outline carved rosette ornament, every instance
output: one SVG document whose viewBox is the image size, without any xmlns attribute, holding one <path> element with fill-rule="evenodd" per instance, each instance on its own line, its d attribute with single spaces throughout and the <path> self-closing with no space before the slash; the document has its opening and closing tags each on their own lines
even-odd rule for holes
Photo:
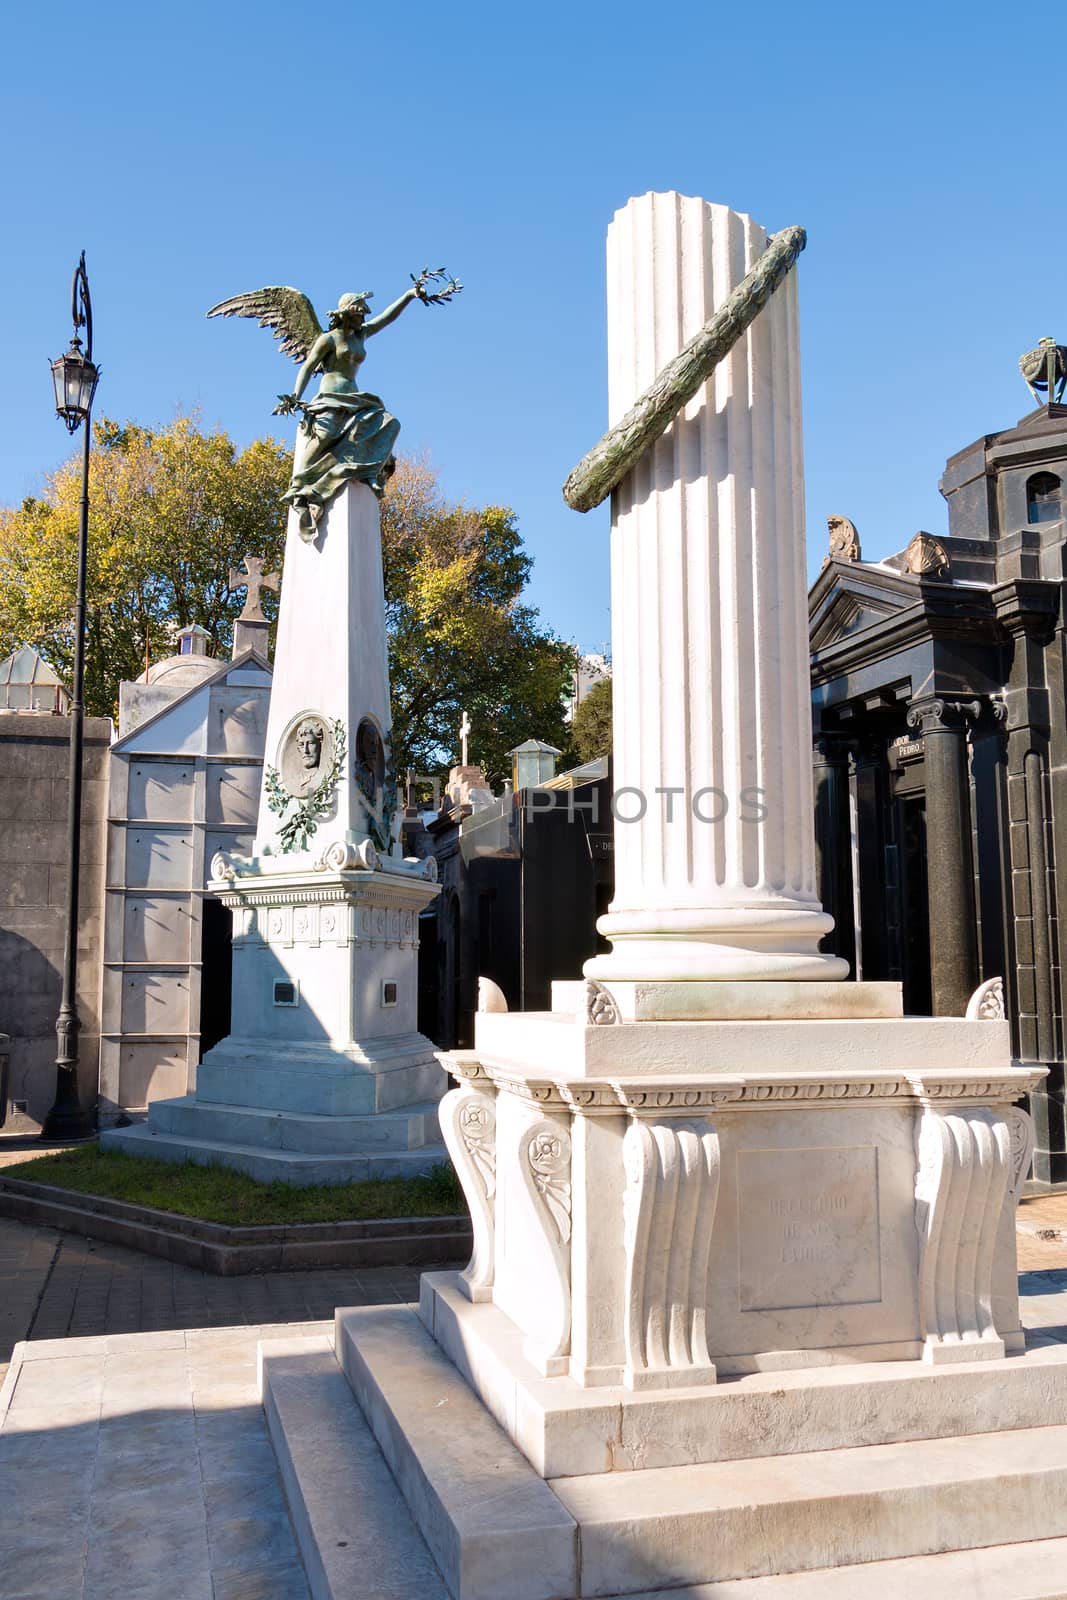
<svg viewBox="0 0 1067 1600">
<path fill-rule="evenodd" d="M 920 1317 L 924 1360 L 936 1364 L 1003 1357 L 1006 1348 L 994 1325 L 992 1306 L 992 1272 L 997 1230 L 1013 1178 L 1013 1136 L 1008 1117 L 986 1107 L 959 1107 L 941 1112 L 929 1106 L 923 1112 L 918 1129 L 915 1221 L 920 1237 Z"/>
<path fill-rule="evenodd" d="M 1004 984 L 1002 977 L 994 977 L 984 982 L 975 990 L 968 1003 L 965 1015 L 966 1020 L 1003 1020 L 1006 1016 Z"/>
<path fill-rule="evenodd" d="M 625 1286 L 625 1384 L 633 1390 L 713 1383 L 717 1373 L 708 1351 L 706 1319 L 708 1265 L 719 1187 L 720 1162 L 718 1137 L 713 1125 L 705 1120 L 654 1122 L 635 1117 L 625 1135 L 623 1152 L 627 1183 L 624 1205 L 626 1267 Z"/>
<path fill-rule="evenodd" d="M 564 1124 L 544 1118 L 520 1131 L 517 1165 L 538 1225 L 529 1238 L 529 1279 L 538 1283 L 538 1293 L 523 1352 L 543 1376 L 558 1376 L 567 1372 L 571 1322 L 570 1259 L 571 1217 L 571 1138 Z"/>
<path fill-rule="evenodd" d="M 490 1299 L 492 1294 L 495 1229 L 496 1159 L 496 1118 L 493 1092 L 469 1082 L 445 1094 L 439 1106 L 439 1119 L 443 1137 L 461 1185 L 472 1221 L 473 1245 L 471 1260 L 460 1276 L 460 1284 L 471 1301 L 476 1302 Z"/>
<path fill-rule="evenodd" d="M 214 855 L 211 862 L 209 878 L 213 880 L 222 880 L 226 879 L 233 880 L 236 876 L 234 860 L 228 852 L 218 851 Z"/>
<path fill-rule="evenodd" d="M 861 560 L 861 549 L 857 529 L 849 518 L 834 514 L 827 517 L 829 536 L 829 553 L 824 565 L 833 560 L 845 562 L 857 562 Z"/>
<path fill-rule="evenodd" d="M 614 1025 L 620 1023 L 620 1015 L 614 999 L 610 992 L 603 984 L 587 979 L 584 985 L 584 1009 L 586 1023 L 591 1026 Z"/>
<path fill-rule="evenodd" d="M 369 839 L 356 844 L 351 841 L 335 840 L 324 849 L 315 864 L 316 870 L 349 871 L 354 870 L 375 871 L 381 868 L 381 859 L 375 847 Z"/>
<path fill-rule="evenodd" d="M 948 580 L 951 576 L 949 556 L 941 542 L 928 533 L 921 531 L 914 536 L 904 554 L 904 567 L 907 572 L 920 578 Z"/>
</svg>

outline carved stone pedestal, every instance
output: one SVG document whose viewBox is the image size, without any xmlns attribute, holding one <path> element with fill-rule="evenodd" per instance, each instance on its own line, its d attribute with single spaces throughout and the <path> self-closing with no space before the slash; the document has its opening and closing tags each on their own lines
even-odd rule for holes
<svg viewBox="0 0 1067 1600">
<path fill-rule="evenodd" d="M 669 1595 L 752 1578 L 783 1598 L 808 1573 L 813 1595 L 903 1593 L 1009 1593 L 1010 1543 L 1067 1535 L 1067 1352 L 1057 1344 L 1025 1351 L 1016 1280 L 1014 1213 L 1030 1155 L 1030 1119 L 1015 1105 L 1039 1074 L 1011 1067 L 1004 1020 L 849 1018 L 800 1021 L 622 1022 L 610 991 L 590 990 L 579 1013 L 479 1014 L 475 1048 L 445 1058 L 458 1083 L 441 1104 L 442 1128 L 474 1217 L 475 1251 L 465 1272 L 424 1275 L 418 1319 L 403 1307 L 339 1310 L 333 1349 L 453 1600 L 542 1600 Z M 1062 1593 L 1063 1572 L 1051 1571 L 1035 1597 Z M 557 986 L 559 1004 L 576 998 L 576 986 Z M 298 1432 L 280 1448 L 300 1453 Z"/>
<path fill-rule="evenodd" d="M 414 1174 L 445 1159 L 436 1115 L 443 1077 L 431 1043 L 417 1031 L 417 934 L 419 913 L 436 892 L 436 885 L 414 874 L 320 864 L 266 874 L 242 875 L 219 882 L 220 899 L 233 910 L 233 1032 L 203 1057 L 193 1094 L 151 1104 L 147 1126 L 108 1131 L 106 1145 L 163 1159 L 220 1162 L 259 1177 L 305 1184 Z"/>
<path fill-rule="evenodd" d="M 1030 1119 L 1014 1105 L 1039 1075 L 1010 1066 L 1005 1022 L 928 1019 L 614 1023 L 594 992 L 588 1014 L 479 1015 L 476 1049 L 445 1058 L 460 1084 L 442 1102 L 442 1127 L 474 1219 L 476 1248 L 458 1287 L 471 1302 L 491 1301 L 522 1337 L 523 1357 L 533 1373 L 620 1394 L 702 1388 L 724 1375 L 862 1361 L 976 1361 L 1021 1349 L 1015 1276 L 1014 1210 L 1030 1157 Z"/>
</svg>

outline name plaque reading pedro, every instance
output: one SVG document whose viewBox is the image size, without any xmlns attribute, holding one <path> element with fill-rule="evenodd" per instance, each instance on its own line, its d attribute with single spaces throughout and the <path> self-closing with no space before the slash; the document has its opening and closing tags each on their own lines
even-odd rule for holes
<svg viewBox="0 0 1067 1600">
<path fill-rule="evenodd" d="M 878 1302 L 881 1291 L 876 1150 L 875 1146 L 744 1150 L 738 1152 L 739 1286 L 741 1310 L 771 1310 Z"/>
</svg>

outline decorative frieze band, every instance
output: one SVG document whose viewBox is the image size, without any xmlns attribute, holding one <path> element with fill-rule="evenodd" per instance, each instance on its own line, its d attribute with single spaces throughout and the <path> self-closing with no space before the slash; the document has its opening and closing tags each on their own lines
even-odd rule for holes
<svg viewBox="0 0 1067 1600">
<path fill-rule="evenodd" d="M 1013 1102 L 1032 1090 L 1044 1075 L 1043 1069 L 1017 1069 L 1010 1074 L 984 1078 L 960 1073 L 897 1075 L 883 1077 L 759 1078 L 718 1078 L 684 1082 L 656 1080 L 552 1079 L 514 1076 L 470 1052 L 453 1053 L 441 1059 L 451 1073 L 460 1080 L 484 1079 L 500 1089 L 548 1110 L 590 1114 L 626 1111 L 639 1114 L 683 1114 L 713 1108 L 749 1109 L 759 1106 L 777 1107 L 784 1104 L 816 1106 L 855 1099 L 869 1103 L 911 1101 L 921 1104 L 931 1101 L 976 1102 L 996 1105 Z"/>
<path fill-rule="evenodd" d="M 242 900 L 234 900 L 234 938 L 256 938 L 268 944 L 318 944 L 326 942 L 352 942 L 357 944 L 411 946 L 417 943 L 417 913 L 403 908 L 354 904 L 345 896 L 326 893 L 319 901 L 301 901 L 294 905 L 280 896 L 268 904 L 261 900 L 252 906 Z"/>
</svg>

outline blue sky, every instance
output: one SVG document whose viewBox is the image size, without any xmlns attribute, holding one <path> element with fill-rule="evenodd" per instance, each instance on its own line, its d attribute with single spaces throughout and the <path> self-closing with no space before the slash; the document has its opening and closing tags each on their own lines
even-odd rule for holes
<svg viewBox="0 0 1067 1600">
<path fill-rule="evenodd" d="M 810 568 L 818 571 L 831 511 L 853 518 L 869 560 L 901 548 L 918 528 L 946 529 L 937 481 L 947 455 L 1030 409 L 1016 357 L 1048 332 L 1067 343 L 1067 236 L 1061 100 L 1067 9 L 1062 3 L 794 4 L 572 4 L 298 8 L 276 2 L 75 7 L 65 3 L 7 10 L 0 61 L 4 239 L 0 275 L 4 380 L 0 401 L 0 504 L 20 501 L 70 449 L 51 408 L 47 360 L 67 345 L 69 273 L 84 246 L 94 295 L 100 412 L 153 424 L 191 406 L 242 442 L 279 426 L 269 410 L 295 371 L 254 324 L 203 320 L 215 300 L 272 282 L 304 288 L 323 315 L 343 290 L 373 288 L 379 310 L 422 265 L 444 263 L 467 287 L 449 308 L 415 308 L 373 344 L 363 377 L 402 421 L 401 449 L 427 451 L 451 497 L 513 505 L 535 563 L 532 596 L 548 625 L 590 650 L 610 636 L 606 508 L 581 518 L 563 505 L 560 484 L 606 423 L 603 238 L 612 214 L 631 195 L 670 187 L 749 211 L 769 229 L 800 222 L 810 237 L 800 266 Z M 76 96 L 75 136 L 66 135 L 64 94 Z"/>
</svg>

